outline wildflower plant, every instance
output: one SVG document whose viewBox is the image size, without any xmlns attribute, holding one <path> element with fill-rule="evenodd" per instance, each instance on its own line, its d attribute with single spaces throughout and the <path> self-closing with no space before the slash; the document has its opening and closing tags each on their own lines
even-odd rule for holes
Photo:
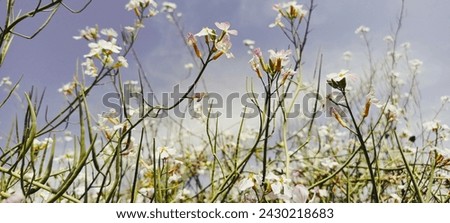
<svg viewBox="0 0 450 223">
<path fill-rule="evenodd" d="M 423 120 L 418 79 L 423 65 L 419 59 L 410 59 L 410 43 L 399 44 L 399 35 L 405 4 L 403 0 L 396 31 L 384 38 L 388 51 L 378 58 L 372 50 L 369 27 L 361 26 L 355 30 L 368 56 L 368 69 L 360 74 L 351 66 L 352 52 L 344 52 L 345 69 L 324 76 L 324 57 L 320 52 L 312 72 L 306 71 L 303 66 L 316 6 L 314 0 L 301 5 L 297 0 L 273 5 L 275 21 L 267 26 L 286 36 L 284 49 L 263 49 L 250 39 L 242 41 L 249 51 L 248 70 L 253 72 L 246 86 L 250 104 L 245 105 L 237 128 L 232 131 L 223 129 L 219 118 L 215 117 L 214 101 L 204 86 L 204 92 L 198 92 L 199 85 L 206 86 L 204 77 L 209 74 L 210 65 L 220 60 L 235 58 L 233 44 L 238 32 L 229 22 L 221 21 L 187 33 L 182 25 L 183 15 L 175 3 L 150 0 L 129 0 L 124 7 L 134 18 L 121 29 L 92 25 L 81 29 L 73 38 L 86 49 L 73 77 L 56 90 L 65 100 L 63 108 L 54 114 L 47 111 L 54 108 L 44 104 L 43 96 L 35 88 L 23 94 L 19 90 L 19 80 L 2 76 L 0 87 L 6 94 L 0 101 L 0 109 L 15 99 L 23 105 L 23 111 L 13 120 L 5 138 L 0 138 L 0 201 L 5 202 L 250 202 L 449 202 L 450 153 L 446 143 L 450 134 L 450 128 L 439 120 L 439 115 L 448 108 L 449 96 L 442 96 L 440 107 L 432 120 Z M 153 91 L 152 82 L 134 48 L 147 21 L 163 15 L 176 29 L 188 51 L 191 61 L 182 65 L 192 77 L 186 91 L 172 102 L 161 102 L 152 97 L 145 97 L 145 91 Z M 23 20 L 50 9 L 56 11 L 58 7 L 68 8 L 63 1 L 53 1 L 21 17 L 14 14 L 14 1 L 7 1 L 9 9 L 5 24 L 0 35 L 0 69 L 14 37 L 26 37 L 13 30 Z M 109 89 L 118 103 L 104 111 L 96 112 L 91 99 L 101 89 Z M 292 115 L 302 97 L 311 99 L 309 114 Z M 176 109 L 183 109 L 191 114 L 191 119 L 177 117 L 168 113 Z M 133 66 L 137 66 L 137 73 L 133 75 L 126 72 Z M 46 22 L 29 39 L 46 27 Z M 256 123 L 250 124 L 250 117 L 253 113 Z M 327 93 L 322 97 L 323 87 Z"/>
</svg>

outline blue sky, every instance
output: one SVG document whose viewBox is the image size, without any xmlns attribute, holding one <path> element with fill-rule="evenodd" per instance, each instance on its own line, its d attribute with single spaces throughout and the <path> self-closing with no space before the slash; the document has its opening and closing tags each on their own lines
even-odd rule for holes
<svg viewBox="0 0 450 223">
<path fill-rule="evenodd" d="M 70 81 L 75 70 L 77 59 L 82 60 L 88 49 L 86 42 L 73 40 L 73 36 L 78 35 L 78 31 L 86 26 L 97 25 L 101 28 L 111 27 L 117 30 L 133 23 L 133 14 L 124 9 L 125 1 L 95 0 L 82 14 L 72 14 L 61 8 L 45 30 L 33 40 L 15 39 L 4 64 L 0 69 L 0 77 L 9 76 L 14 82 L 23 76 L 20 91 L 28 90 L 33 85 L 40 89 L 47 88 L 46 104 L 63 103 L 63 98 L 57 91 L 62 85 Z M 271 8 L 276 1 L 248 0 L 216 0 L 212 1 L 198 0 L 174 0 L 183 16 L 183 24 L 186 31 L 197 33 L 204 26 L 213 27 L 215 21 L 228 21 L 240 32 L 237 37 L 232 38 L 235 59 L 231 60 L 222 59 L 209 68 L 205 78 L 209 90 L 225 94 L 236 91 L 244 92 L 246 78 L 255 76 L 247 63 L 250 57 L 242 43 L 243 39 L 253 39 L 262 50 L 287 48 L 288 44 L 278 29 L 269 29 L 267 25 L 272 22 L 276 14 Z M 317 7 L 312 23 L 312 31 L 305 54 L 305 70 L 310 72 L 318 51 L 323 52 L 325 59 L 324 74 L 338 71 L 346 65 L 342 59 L 342 53 L 348 50 L 354 53 L 353 67 L 356 73 L 367 66 L 364 46 L 360 38 L 353 33 L 361 24 L 370 27 L 369 38 L 376 56 L 382 56 L 385 51 L 384 36 L 392 33 L 400 7 L 400 0 L 379 0 L 375 1 L 349 0 L 316 0 Z M 411 59 L 418 58 L 424 62 L 419 80 L 422 87 L 423 105 L 429 115 L 440 106 L 439 96 L 450 95 L 448 88 L 450 61 L 450 13 L 450 1 L 440 0 L 407 0 L 406 5 L 406 13 L 402 30 L 399 37 L 399 43 L 407 41 L 411 43 Z M 137 51 L 151 80 L 159 91 L 170 91 L 174 85 L 187 76 L 183 66 L 191 61 L 176 29 L 160 14 L 155 18 L 147 21 L 146 26 L 138 40 Z M 32 22 L 27 22 L 18 27 L 16 31 L 30 33 L 43 18 L 38 17 Z M 130 60 L 131 67 L 124 72 L 125 79 L 137 79 L 135 63 Z M 2 113 L 11 114 L 16 113 L 17 105 L 12 104 L 2 108 Z M 76 8 L 82 4 L 68 0 L 68 4 Z M 440 116 L 442 120 L 450 121 L 450 117 Z M 0 12 L 0 18 L 5 17 L 3 8 Z M 23 5 L 24 9 L 31 9 L 31 5 Z M 6 94 L 2 90 L 1 99 Z M 310 1 L 297 1 L 306 4 Z"/>
</svg>

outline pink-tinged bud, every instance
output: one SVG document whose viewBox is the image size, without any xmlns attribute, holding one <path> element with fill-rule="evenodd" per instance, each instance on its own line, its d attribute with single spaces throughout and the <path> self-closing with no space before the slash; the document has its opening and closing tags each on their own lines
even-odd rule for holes
<svg viewBox="0 0 450 223">
<path fill-rule="evenodd" d="M 262 56 L 262 53 L 260 48 L 256 48 L 253 50 L 253 54 L 257 56 L 259 58 L 263 57 Z"/>
<path fill-rule="evenodd" d="M 188 33 L 187 39 L 188 45 L 192 45 L 196 55 L 198 58 L 202 58 L 202 54 L 199 49 L 197 45 L 197 41 L 195 37 L 192 33 Z"/>
</svg>

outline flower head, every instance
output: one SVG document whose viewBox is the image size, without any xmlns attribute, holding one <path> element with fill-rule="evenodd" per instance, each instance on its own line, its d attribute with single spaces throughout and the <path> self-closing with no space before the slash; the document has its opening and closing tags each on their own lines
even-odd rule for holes
<svg viewBox="0 0 450 223">
<path fill-rule="evenodd" d="M 244 39 L 243 42 L 244 45 L 252 49 L 253 49 L 253 47 L 255 43 L 255 41 L 250 39 Z"/>
<path fill-rule="evenodd" d="M 388 35 L 383 38 L 383 39 L 386 43 L 390 44 L 394 43 L 394 37 L 390 36 L 392 35 Z"/>
<path fill-rule="evenodd" d="M 156 7 L 157 7 L 157 3 L 153 0 L 130 0 L 125 6 L 125 7 L 128 11 L 140 9 L 138 8 L 145 8 L 149 6 Z"/>
<path fill-rule="evenodd" d="M 192 63 L 188 63 L 184 65 L 184 68 L 188 70 L 190 70 L 194 68 L 194 64 Z"/>
<path fill-rule="evenodd" d="M 442 104 L 446 104 L 450 102 L 450 96 L 441 96 L 440 99 Z"/>
<path fill-rule="evenodd" d="M 77 40 L 84 38 L 85 39 L 89 41 L 94 41 L 101 37 L 100 36 L 98 32 L 98 27 L 87 27 L 83 30 L 80 30 L 80 34 L 81 35 L 72 37 Z"/>
<path fill-rule="evenodd" d="M 286 66 L 289 62 L 289 57 L 291 53 L 291 51 L 289 50 L 281 50 L 279 51 L 269 50 L 269 65 L 272 72 L 280 72 L 282 68 Z"/>
<path fill-rule="evenodd" d="M 417 59 L 412 59 L 414 60 L 410 60 L 409 63 L 412 69 L 416 71 L 420 69 L 419 68 L 423 65 L 423 62 L 422 61 Z"/>
<path fill-rule="evenodd" d="M 215 59 L 216 59 L 222 54 L 226 54 L 227 59 L 228 58 L 232 58 L 235 56 L 230 52 L 229 52 L 232 46 L 232 44 L 230 40 L 228 35 L 225 35 L 220 41 L 216 43 L 216 47 L 219 52 L 218 53 L 214 58 Z"/>
<path fill-rule="evenodd" d="M 49 147 L 53 144 L 53 139 L 51 138 L 45 138 L 45 139 L 41 141 L 37 139 L 35 139 L 33 140 L 33 144 L 32 146 L 33 150 L 43 150 Z"/>
<path fill-rule="evenodd" d="M 106 29 L 102 29 L 100 33 L 108 37 L 109 41 L 110 40 L 114 38 L 117 38 L 118 34 L 117 33 L 114 29 L 110 28 Z"/>
<path fill-rule="evenodd" d="M 95 64 L 92 58 L 86 58 L 86 61 L 81 64 L 85 69 L 84 73 L 89 76 L 93 77 L 97 77 L 98 75 L 98 69 Z"/>
<path fill-rule="evenodd" d="M 191 33 L 188 33 L 187 37 L 187 41 L 188 45 L 192 46 L 196 55 L 198 58 L 202 58 L 202 54 L 199 48 L 198 49 L 197 41 L 195 37 L 196 36 Z"/>
<path fill-rule="evenodd" d="M 327 75 L 327 83 L 332 87 L 339 90 L 345 90 L 346 84 L 346 77 L 349 71 L 347 70 L 342 70 L 338 73 L 331 73 Z"/>
<path fill-rule="evenodd" d="M 4 86 L 3 85 L 7 86 L 11 86 L 12 84 L 11 80 L 10 82 L 10 77 L 3 77 L 0 82 L 0 86 Z"/>
<path fill-rule="evenodd" d="M 424 129 L 427 131 L 432 131 L 437 132 L 439 128 L 440 130 L 441 124 L 439 120 L 436 120 L 432 121 L 428 121 L 424 123 L 423 124 Z"/>
<path fill-rule="evenodd" d="M 238 31 L 236 30 L 229 30 L 230 26 L 230 23 L 228 22 L 216 22 L 215 24 L 217 28 L 218 28 L 224 32 L 225 34 L 236 35 L 238 34 Z"/>
<path fill-rule="evenodd" d="M 293 198 L 292 198 L 294 202 L 299 203 L 305 203 L 307 200 L 309 195 L 309 191 L 308 190 L 305 186 L 301 185 L 296 185 L 293 189 L 292 194 Z"/>
<path fill-rule="evenodd" d="M 270 60 L 275 63 L 275 61 L 280 60 L 281 60 L 281 65 L 284 66 L 289 62 L 289 56 L 291 55 L 291 51 L 289 50 L 281 50 L 279 51 L 269 50 L 269 60 Z"/>
<path fill-rule="evenodd" d="M 278 14 L 291 20 L 298 18 L 303 18 L 307 13 L 307 11 L 303 9 L 303 5 L 297 5 L 297 1 L 290 1 L 285 3 L 279 4 L 275 4 L 273 7 L 274 10 L 280 13 Z"/>
<path fill-rule="evenodd" d="M 260 185 L 261 181 L 261 177 L 252 173 L 251 173 L 243 179 L 241 181 L 238 186 L 238 188 L 240 191 L 244 191 L 255 186 L 256 186 Z"/>
<path fill-rule="evenodd" d="M 103 53 L 109 55 L 113 53 L 120 53 L 120 51 L 122 48 L 116 45 L 116 39 L 113 38 L 111 41 L 107 41 L 102 39 L 100 40 L 96 43 L 89 43 L 88 45 L 91 49 L 91 50 L 88 54 L 84 55 L 85 58 L 89 57 L 98 56 Z"/>
<path fill-rule="evenodd" d="M 115 63 L 113 67 L 117 69 L 118 68 L 123 67 L 127 68 L 129 66 L 128 62 L 126 58 L 122 56 L 118 56 L 117 58 L 117 62 Z"/>
<path fill-rule="evenodd" d="M 66 96 L 72 95 L 74 93 L 76 86 L 76 82 L 71 82 L 66 84 L 64 84 L 60 89 L 59 87 L 58 92 L 62 93 Z"/>
<path fill-rule="evenodd" d="M 278 27 L 276 26 L 283 28 L 286 26 L 282 23 L 281 19 L 282 21 L 282 16 L 283 15 L 279 14 L 275 17 L 275 21 L 273 23 L 269 24 L 269 28 Z"/>
<path fill-rule="evenodd" d="M 157 148 L 157 153 L 159 154 L 159 158 L 162 159 L 166 159 L 175 155 L 176 154 L 176 150 L 172 148 L 164 147 L 161 147 Z"/>
<path fill-rule="evenodd" d="M 355 34 L 362 35 L 363 35 L 369 32 L 370 30 L 370 28 L 365 26 L 361 26 L 359 27 L 355 30 Z"/>
<path fill-rule="evenodd" d="M 350 61 L 352 58 L 352 52 L 348 51 L 345 51 L 343 54 L 343 59 L 346 61 Z"/>
<path fill-rule="evenodd" d="M 163 9 L 161 11 L 170 13 L 174 12 L 174 11 L 177 7 L 177 5 L 175 3 L 171 2 L 163 2 L 162 5 Z"/>
<path fill-rule="evenodd" d="M 202 30 L 194 35 L 194 36 L 198 37 L 205 36 L 210 36 L 208 37 L 216 36 L 215 30 L 212 29 L 207 27 L 203 27 L 205 28 L 202 28 Z"/>
</svg>

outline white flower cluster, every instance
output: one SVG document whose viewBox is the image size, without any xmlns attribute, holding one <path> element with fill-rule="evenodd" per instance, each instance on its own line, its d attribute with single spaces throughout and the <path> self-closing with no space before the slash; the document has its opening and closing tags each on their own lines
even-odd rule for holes
<svg viewBox="0 0 450 223">
<path fill-rule="evenodd" d="M 271 28 L 275 27 L 279 27 L 284 28 L 285 26 L 282 21 L 282 18 L 286 18 L 286 19 L 291 21 L 297 19 L 302 19 L 306 16 L 307 12 L 308 11 L 303 9 L 303 5 L 298 5 L 296 0 L 283 3 L 279 4 L 275 4 L 272 8 L 274 8 L 272 9 L 278 12 L 274 22 L 268 26 Z"/>
<path fill-rule="evenodd" d="M 116 56 L 121 53 L 122 48 L 117 45 L 117 39 L 118 34 L 113 28 L 103 29 L 99 32 L 98 27 L 86 27 L 85 29 L 80 31 L 80 35 L 72 37 L 77 40 L 82 39 L 86 39 L 89 43 L 90 52 L 84 55 L 85 60 L 82 64 L 85 70 L 84 71 L 85 74 L 92 77 L 97 77 L 99 74 L 99 68 L 95 65 L 95 60 L 99 60 L 103 68 L 112 68 L 117 69 L 121 67 L 128 67 L 128 63 L 126 59 L 122 56 Z M 106 36 L 103 40 L 101 35 Z"/>
</svg>

